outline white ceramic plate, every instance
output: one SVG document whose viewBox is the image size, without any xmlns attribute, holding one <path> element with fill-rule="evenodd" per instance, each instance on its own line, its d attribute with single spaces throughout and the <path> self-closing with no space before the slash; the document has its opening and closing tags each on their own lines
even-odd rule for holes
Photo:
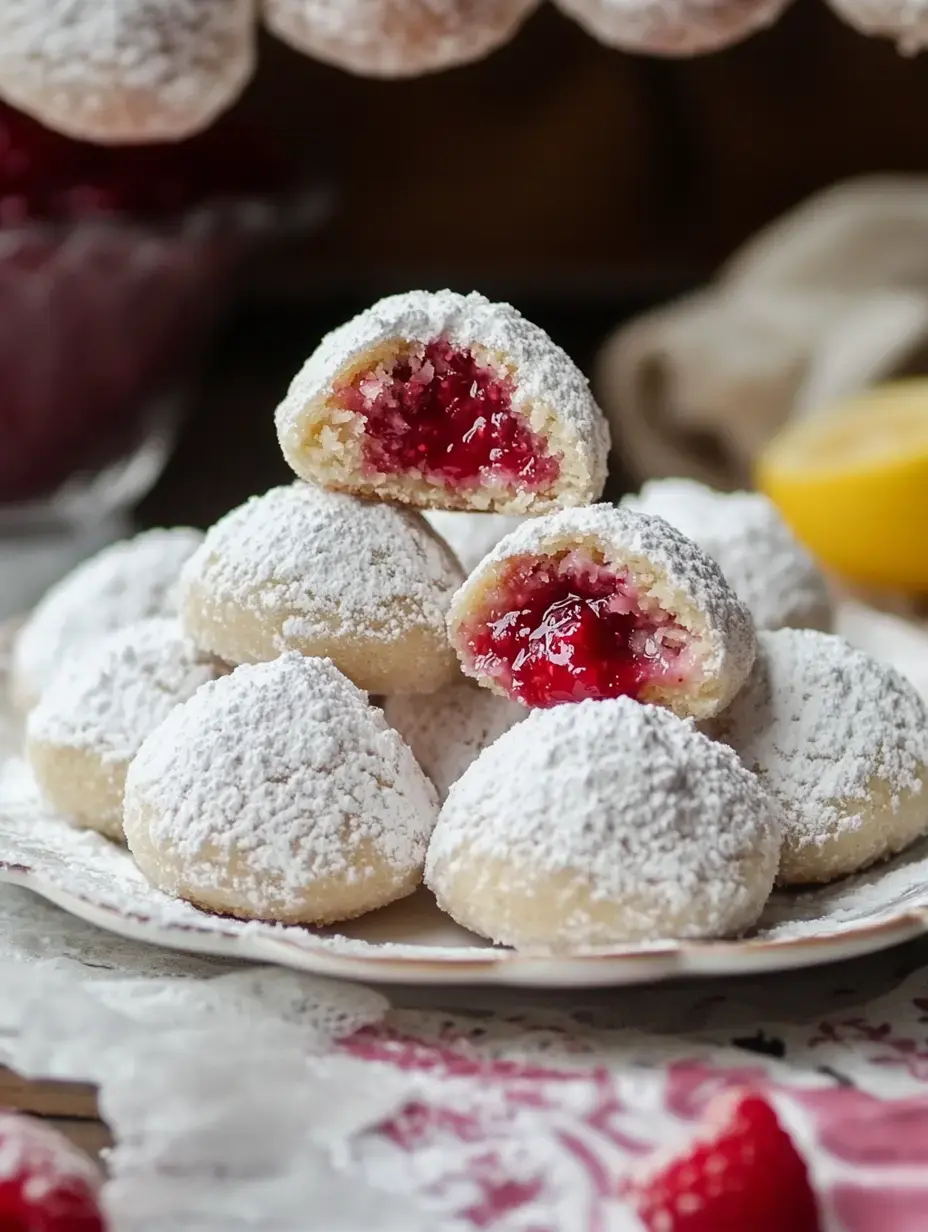
<svg viewBox="0 0 928 1232">
<path fill-rule="evenodd" d="M 774 894 L 754 935 L 741 941 L 708 943 L 667 942 L 556 955 L 518 952 L 488 945 L 443 916 L 427 892 L 343 926 L 344 932 L 241 922 L 208 914 L 151 889 L 126 851 L 92 833 L 77 831 L 42 805 L 25 765 L 13 750 L 9 727 L 6 756 L 0 755 L 0 880 L 24 886 L 78 917 L 111 932 L 170 949 L 265 962 L 327 975 L 372 982 L 446 985 L 484 983 L 537 987 L 603 987 L 654 982 L 681 976 L 755 973 L 807 966 L 864 955 L 928 932 L 928 840 L 866 874 L 803 894 Z M 917 682 L 928 664 L 928 636 L 911 625 L 850 604 L 842 610 L 840 628 L 851 640 L 908 672 Z"/>
</svg>

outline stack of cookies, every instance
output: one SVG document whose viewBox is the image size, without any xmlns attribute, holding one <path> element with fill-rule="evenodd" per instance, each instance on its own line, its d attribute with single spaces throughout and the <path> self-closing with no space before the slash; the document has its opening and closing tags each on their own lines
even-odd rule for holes
<svg viewBox="0 0 928 1232">
<path fill-rule="evenodd" d="M 715 493 L 684 480 L 654 483 L 620 505 L 600 504 L 610 446 L 605 422 L 580 371 L 538 326 L 479 295 L 415 292 L 385 300 L 325 338 L 295 379 L 275 418 L 283 454 L 299 478 L 235 508 L 207 532 L 153 532 L 102 554 L 51 592 L 23 630 L 14 657 L 14 696 L 28 712 L 27 754 L 43 794 L 69 820 L 125 841 L 150 882 L 207 910 L 287 923 L 328 924 L 376 909 L 428 883 L 442 908 L 471 930 L 508 945 L 575 949 L 679 937 L 715 938 L 743 933 L 757 921 L 773 886 L 831 880 L 899 850 L 928 829 L 928 718 L 908 683 L 831 634 L 828 586 L 763 496 Z"/>
</svg>

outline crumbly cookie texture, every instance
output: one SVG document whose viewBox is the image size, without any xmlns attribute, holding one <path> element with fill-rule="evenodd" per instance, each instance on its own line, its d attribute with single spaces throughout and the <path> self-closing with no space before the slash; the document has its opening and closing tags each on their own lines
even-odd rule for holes
<svg viewBox="0 0 928 1232">
<path fill-rule="evenodd" d="M 779 858 L 780 826 L 777 805 L 729 749 L 710 740 L 666 710 L 619 698 L 534 712 L 484 751 L 450 790 L 430 844 L 425 877 L 442 907 L 463 925 L 498 942 L 524 948 L 572 949 L 675 938 L 719 937 L 741 933 L 757 921 L 771 889 Z"/>
<path fill-rule="evenodd" d="M 605 504 L 529 520 L 498 544 L 456 594 L 449 613 L 449 633 L 465 672 L 487 687 L 530 706 L 627 694 L 645 702 L 665 705 L 683 717 L 707 718 L 724 709 L 741 688 L 754 662 L 755 634 L 752 618 L 711 557 L 662 519 Z"/>
<path fill-rule="evenodd" d="M 270 30 L 302 52 L 359 75 L 391 78 L 421 75 L 478 60 L 512 38 L 523 21 L 537 8 L 540 0 L 263 0 L 264 16 Z"/>
<path fill-rule="evenodd" d="M 728 711 L 714 722 L 710 730 L 731 745 L 779 803 L 785 824 L 779 879 L 783 885 L 826 882 L 858 870 L 904 848 L 928 830 L 928 711 L 914 687 L 895 671 L 850 646 L 844 639 L 815 631 L 786 629 L 758 634 L 758 655 L 750 680 Z"/>
<path fill-rule="evenodd" d="M 749 609 L 758 628 L 804 627 L 830 631 L 833 623 L 833 608 L 826 580 L 813 559 L 788 528 L 773 503 L 763 494 L 752 492 L 720 493 L 693 480 L 677 478 L 647 482 L 639 494 L 622 499 L 623 506 L 664 518 L 716 560 L 730 584 Z"/>
<path fill-rule="evenodd" d="M 179 705 L 206 683 L 229 670 L 211 656 L 205 655 L 182 633 L 176 619 L 154 618 L 117 631 L 97 642 L 73 665 L 59 674 L 27 718 L 26 756 L 47 802 L 73 822 L 121 839 L 124 783 L 129 764 L 146 737 Z"/>
<path fill-rule="evenodd" d="M 632 52 L 671 57 L 684 57 L 708 53 L 739 42 L 774 23 L 788 4 L 790 0 L 554 0 L 555 4 L 578 22 L 594 37 L 605 44 Z"/>
<path fill-rule="evenodd" d="M 296 482 L 253 498 L 217 522 L 183 572 L 181 612 L 183 628 L 204 649 L 233 664 L 267 661 L 293 649 L 310 656 L 330 657 L 359 686 L 377 694 L 433 691 L 456 675 L 455 656 L 448 643 L 445 625 L 446 612 L 463 573 L 450 552 L 417 513 Z"/>
<path fill-rule="evenodd" d="M 437 815 L 437 796 L 406 745 L 367 698 L 328 661 L 289 653 L 270 663 L 244 666 L 199 690 L 148 737 L 130 767 L 126 787 L 124 828 L 129 847 L 143 873 L 157 888 L 207 909 L 243 918 L 322 924 L 360 915 L 411 893 L 420 882 L 427 842 Z"/>
<path fill-rule="evenodd" d="M 49 126 L 75 138 L 113 144 L 179 140 L 205 128 L 239 96 L 254 70 L 256 30 L 255 0 L 5 0 L 0 8 L 0 96 Z"/>
<path fill-rule="evenodd" d="M 57 672 L 102 636 L 149 617 L 177 615 L 178 581 L 182 567 L 204 539 L 200 531 L 182 527 L 164 530 L 153 530 L 110 546 L 82 564 L 49 590 L 20 630 L 13 651 L 11 666 L 11 690 L 15 705 L 24 712 L 36 703 Z"/>
<path fill-rule="evenodd" d="M 396 695 L 384 700 L 384 712 L 388 721 L 408 743 L 420 764 L 444 799 L 451 787 L 480 753 L 512 726 L 526 717 L 526 709 L 478 686 L 467 678 L 461 678 L 430 695 Z"/>
<path fill-rule="evenodd" d="M 426 508 L 461 509 L 517 515 L 588 504 L 600 496 L 605 482 L 609 444 L 608 427 L 581 371 L 549 336 L 508 304 L 493 303 L 481 295 L 417 291 L 387 298 L 327 336 L 297 375 L 275 416 L 283 455 L 300 477 L 327 487 Z"/>
</svg>

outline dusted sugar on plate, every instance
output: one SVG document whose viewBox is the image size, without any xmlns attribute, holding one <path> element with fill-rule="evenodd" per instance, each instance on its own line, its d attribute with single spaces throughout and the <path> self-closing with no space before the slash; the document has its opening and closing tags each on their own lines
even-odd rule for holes
<svg viewBox="0 0 928 1232">
<path fill-rule="evenodd" d="M 493 303 L 481 295 L 417 291 L 384 299 L 326 337 L 295 378 L 276 415 L 278 435 L 285 458 L 300 477 L 327 487 L 420 507 L 524 514 L 589 503 L 600 496 L 606 479 L 609 431 L 582 372 L 549 336 L 508 304 Z"/>
<path fill-rule="evenodd" d="M 406 745 L 367 698 L 329 661 L 290 653 L 270 663 L 244 666 L 199 690 L 147 738 L 130 768 L 126 786 L 124 827 L 129 848 L 143 873 L 155 887 L 204 909 L 244 918 L 319 925 L 352 918 L 412 893 L 420 883 L 427 842 L 437 815 L 437 795 Z"/>
<path fill-rule="evenodd" d="M 225 516 L 209 530 L 202 547 L 189 562 L 183 574 L 182 623 L 187 633 L 204 649 L 233 664 L 272 660 L 287 651 L 331 658 L 358 686 L 377 694 L 432 691 L 456 676 L 457 664 L 447 640 L 445 618 L 453 594 L 463 578 L 456 560 L 419 514 L 297 482 L 255 497 Z"/>
<path fill-rule="evenodd" d="M 430 695 L 394 695 L 384 701 L 384 712 L 388 721 L 408 743 L 420 764 L 444 799 L 451 787 L 480 753 L 506 731 L 526 716 L 525 708 L 478 686 L 466 678 L 461 678 Z"/>
<path fill-rule="evenodd" d="M 668 479 L 646 482 L 639 494 L 623 498 L 622 505 L 646 514 L 661 516 L 697 544 L 719 564 L 729 583 L 750 610 L 758 628 L 805 627 L 830 631 L 833 623 L 833 608 L 826 579 L 807 550 L 798 542 L 771 501 L 764 494 L 753 492 L 721 493 L 689 479 Z"/>
<path fill-rule="evenodd" d="M 76 568 L 46 594 L 18 634 L 11 658 L 11 691 L 15 706 L 24 711 L 34 705 L 62 667 L 83 653 L 102 636 L 149 617 L 177 615 L 178 582 L 181 569 L 203 540 L 202 532 L 182 527 L 165 530 L 153 530 L 110 546 Z"/>
<path fill-rule="evenodd" d="M 666 706 L 679 715 L 705 719 L 725 708 L 748 676 L 754 657 L 754 629 L 750 614 L 729 586 L 716 563 L 665 521 L 605 504 L 529 520 L 499 543 L 454 597 L 449 616 L 449 632 L 466 674 L 497 692 L 530 707 L 622 696 Z"/>
<path fill-rule="evenodd" d="M 173 619 L 158 618 L 131 625 L 99 640 L 68 668 L 60 672 L 27 719 L 26 756 L 43 796 L 52 807 L 79 825 L 99 831 L 113 838 L 121 838 L 125 779 L 130 763 L 147 736 L 180 704 L 202 685 L 229 670 L 210 656 L 201 653 Z"/>
<path fill-rule="evenodd" d="M 850 874 L 903 849 L 928 830 L 928 709 L 909 681 L 839 637 L 808 630 L 783 630 L 758 634 L 758 654 L 750 680 L 728 712 L 716 719 L 712 730 L 734 748 L 747 767 L 756 772 L 781 807 L 784 825 L 784 839 L 778 880 L 785 885 L 826 882 Z"/>
<path fill-rule="evenodd" d="M 771 891 L 780 855 L 780 821 L 776 803 L 728 747 L 713 742 L 666 710 L 618 698 L 534 712 L 484 751 L 449 791 L 429 848 L 425 879 L 442 907 L 461 925 L 504 945 L 561 949 L 628 944 L 671 938 L 709 938 L 739 934 L 756 922 Z"/>
</svg>

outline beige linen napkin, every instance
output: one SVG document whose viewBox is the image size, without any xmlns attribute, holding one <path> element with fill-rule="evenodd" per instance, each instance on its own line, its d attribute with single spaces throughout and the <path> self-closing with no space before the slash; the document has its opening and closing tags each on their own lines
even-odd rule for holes
<svg viewBox="0 0 928 1232">
<path fill-rule="evenodd" d="M 686 474 L 723 488 L 749 484 L 753 460 L 766 441 L 792 416 L 809 413 L 873 383 L 899 375 L 928 370 L 928 177 L 870 177 L 840 184 L 815 197 L 760 232 L 732 256 L 705 290 L 654 310 L 619 328 L 601 349 L 593 382 L 609 421 L 618 458 L 635 479 Z"/>
</svg>

